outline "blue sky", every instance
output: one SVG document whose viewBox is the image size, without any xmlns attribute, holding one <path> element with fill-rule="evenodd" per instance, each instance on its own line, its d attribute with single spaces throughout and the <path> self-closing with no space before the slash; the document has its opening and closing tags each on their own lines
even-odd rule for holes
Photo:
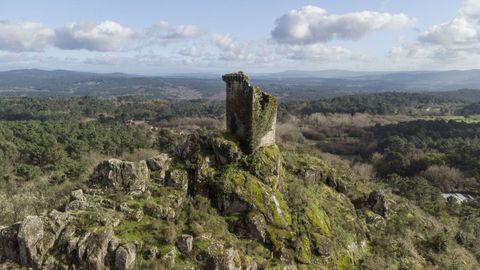
<svg viewBox="0 0 480 270">
<path fill-rule="evenodd" d="M 156 74 L 194 72 L 220 72 L 240 69 L 252 72 L 271 72 L 293 69 L 310 70 L 333 69 L 368 70 L 431 70 L 480 68 L 477 64 L 480 57 L 480 0 L 355 0 L 325 1 L 250 0 L 238 1 L 188 1 L 184 0 L 168 1 L 114 1 L 108 0 L 98 1 L 41 1 L 1 0 L 0 5 L 0 69 L 29 68 L 64 69 L 107 72 L 123 72 L 145 74 Z"/>
</svg>

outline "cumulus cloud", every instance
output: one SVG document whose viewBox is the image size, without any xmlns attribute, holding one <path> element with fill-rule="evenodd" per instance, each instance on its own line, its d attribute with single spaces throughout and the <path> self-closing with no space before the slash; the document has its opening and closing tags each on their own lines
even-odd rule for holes
<svg viewBox="0 0 480 270">
<path fill-rule="evenodd" d="M 318 44 L 300 45 L 289 45 L 280 47 L 278 51 L 282 54 L 286 55 L 289 59 L 296 60 L 315 62 L 319 62 L 335 60 L 361 60 L 365 58 L 365 55 L 357 54 L 346 48 L 341 47 L 337 46 L 330 47 L 323 44 L 317 43 Z"/>
<path fill-rule="evenodd" d="M 73 23 L 65 27 L 61 28 L 55 30 L 55 39 L 54 43 L 56 47 L 66 50 L 73 50 L 82 49 L 94 51 L 111 51 L 120 50 L 127 42 L 131 41 L 135 34 L 131 29 L 123 26 L 118 23 L 111 21 L 104 21 L 97 23 Z"/>
<path fill-rule="evenodd" d="M 164 38 L 168 40 L 174 40 L 189 39 L 196 38 L 204 34 L 205 32 L 204 30 L 197 26 L 193 25 L 181 25 L 169 30 L 169 32 Z"/>
<path fill-rule="evenodd" d="M 187 47 L 189 48 L 185 48 L 179 51 L 179 54 L 186 57 L 197 58 L 201 56 L 201 50 L 196 47 Z"/>
<path fill-rule="evenodd" d="M 110 55 L 104 55 L 91 58 L 88 58 L 83 61 L 84 64 L 92 65 L 111 66 L 133 66 L 137 65 L 142 66 L 154 66 L 166 64 L 171 64 L 170 59 L 161 55 L 150 53 L 147 54 L 139 54 L 132 56 Z"/>
<path fill-rule="evenodd" d="M 233 38 L 228 34 L 213 34 L 213 44 L 222 52 L 219 56 L 219 60 L 226 61 L 237 61 L 252 63 L 264 63 L 272 61 L 273 59 L 272 51 L 269 46 L 261 42 L 255 42 L 251 41 L 245 42 L 239 41 Z"/>
<path fill-rule="evenodd" d="M 330 41 L 336 39 L 358 40 L 371 33 L 377 32 L 385 29 L 401 27 L 408 25 L 412 20 L 406 15 L 402 13 L 398 14 L 382 13 L 370 11 L 357 12 L 340 15 L 333 15 L 327 14 L 327 11 L 319 7 L 313 6 L 306 6 L 297 10 L 292 10 L 288 13 L 278 18 L 275 22 L 275 27 L 272 32 L 272 38 L 280 43 L 287 44 L 311 44 Z"/>
<path fill-rule="evenodd" d="M 143 45 L 167 45 L 176 42 L 186 41 L 198 38 L 206 33 L 206 31 L 199 27 L 194 25 L 181 25 L 174 27 L 169 26 L 168 22 L 163 21 L 153 25 L 145 30 L 139 34 L 140 38 L 139 39 Z"/>
<path fill-rule="evenodd" d="M 388 57 L 394 61 L 397 62 L 402 60 L 403 59 L 408 58 L 412 59 L 417 58 L 425 58 L 429 57 L 432 52 L 424 47 L 421 43 L 416 42 L 414 43 L 406 43 L 399 46 L 396 46 L 391 49 L 388 53 Z"/>
<path fill-rule="evenodd" d="M 54 31 L 41 24 L 32 22 L 24 22 L 16 23 L 4 21 L 0 21 L 0 50 L 14 52 L 37 51 L 41 51 L 50 44 L 51 41 L 54 36 Z"/>
<path fill-rule="evenodd" d="M 429 29 L 420 33 L 416 41 L 392 48 L 388 55 L 393 60 L 398 61 L 405 59 L 425 59 L 436 62 L 448 62 L 452 63 L 457 62 L 462 59 L 471 59 L 480 55 L 480 1 L 476 0 L 465 0 L 454 18 L 449 21 L 436 25 L 431 26 Z"/>
<path fill-rule="evenodd" d="M 423 32 L 419 37 L 419 41 L 430 44 L 442 46 L 446 48 L 462 50 L 470 50 L 479 48 L 480 36 L 480 2 L 477 0 L 465 0 L 462 7 L 455 18 L 442 24 L 432 26 L 431 28 Z"/>
</svg>

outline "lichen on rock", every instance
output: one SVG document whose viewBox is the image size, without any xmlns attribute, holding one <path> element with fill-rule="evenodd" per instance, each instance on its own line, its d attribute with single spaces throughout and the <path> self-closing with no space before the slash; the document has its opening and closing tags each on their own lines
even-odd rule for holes
<svg viewBox="0 0 480 270">
<path fill-rule="evenodd" d="M 145 191 L 146 183 L 149 179 L 149 170 L 146 161 L 141 161 L 137 163 L 115 159 L 112 159 L 101 162 L 95 169 L 90 178 L 89 186 L 94 187 L 99 187 L 105 189 L 110 189 L 114 191 L 124 191 L 132 193 L 137 193 Z"/>
</svg>

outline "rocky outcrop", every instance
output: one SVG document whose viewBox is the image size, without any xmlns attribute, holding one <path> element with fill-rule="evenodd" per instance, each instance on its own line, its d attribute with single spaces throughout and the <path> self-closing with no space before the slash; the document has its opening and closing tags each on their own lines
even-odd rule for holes
<svg viewBox="0 0 480 270">
<path fill-rule="evenodd" d="M 252 213 L 248 214 L 246 221 L 248 229 L 249 234 L 255 239 L 256 239 L 262 243 L 266 243 L 267 241 L 267 225 L 264 216 L 258 213 L 252 212 Z"/>
<path fill-rule="evenodd" d="M 119 160 L 117 159 L 110 159 L 99 164 L 91 175 L 89 185 L 92 187 L 98 187 L 114 191 L 124 191 L 137 194 L 145 191 L 146 185 L 149 178 L 149 170 L 146 161 L 141 161 L 137 163 Z"/>
<path fill-rule="evenodd" d="M 20 225 L 17 237 L 18 241 L 19 254 L 20 258 L 21 265 L 34 268 L 35 269 L 40 269 L 41 267 L 44 253 L 42 240 L 44 235 L 43 221 L 41 217 L 35 216 L 27 216 Z"/>
<path fill-rule="evenodd" d="M 129 206 L 129 205 L 125 203 L 121 203 L 117 208 L 118 211 L 122 212 L 125 216 L 126 219 L 136 221 L 140 221 L 143 217 L 144 214 L 142 209 L 140 208 L 133 208 Z"/>
<path fill-rule="evenodd" d="M 176 242 L 176 245 L 180 251 L 181 252 L 184 254 L 188 254 L 192 251 L 193 247 L 193 236 L 185 234 L 179 237 Z"/>
<path fill-rule="evenodd" d="M 170 168 L 172 160 L 170 156 L 167 154 L 162 154 L 164 153 L 161 154 L 156 156 L 148 159 L 146 161 L 148 168 L 151 172 L 156 172 L 155 177 L 158 177 L 158 180 L 163 181 L 166 173 Z"/>
<path fill-rule="evenodd" d="M 8 227 L 0 227 L 0 264 L 8 260 L 11 261 L 16 262 L 20 261 L 19 255 L 19 247 L 17 237 L 20 225 L 20 223 L 16 223 Z"/>
<path fill-rule="evenodd" d="M 87 199 L 83 193 L 83 190 L 79 189 L 79 190 L 72 191 L 72 192 L 70 196 L 70 201 L 67 205 L 65 210 L 83 209 L 87 207 L 88 205 Z"/>
<path fill-rule="evenodd" d="M 380 191 L 374 191 L 370 193 L 368 200 L 368 202 L 370 206 L 372 211 L 383 217 L 387 216 L 389 211 L 388 202 L 386 197 L 384 193 Z"/>
<path fill-rule="evenodd" d="M 167 172 L 165 180 L 165 185 L 173 188 L 179 191 L 186 192 L 187 192 L 188 188 L 188 173 L 186 170 L 178 169 L 174 169 L 172 170 Z"/>
<path fill-rule="evenodd" d="M 115 252 L 115 269 L 122 270 L 129 270 L 134 269 L 135 265 L 136 257 L 136 248 L 134 244 L 129 243 L 118 247 Z"/>
<path fill-rule="evenodd" d="M 211 146 L 214 153 L 215 159 L 218 165 L 226 165 L 230 163 L 238 161 L 242 157 L 242 153 L 238 145 L 233 142 L 220 137 L 216 137 L 211 140 Z"/>
<path fill-rule="evenodd" d="M 136 261 L 136 249 L 134 244 L 121 241 L 115 237 L 112 228 L 95 231 L 87 231 L 77 236 L 77 232 L 81 232 L 70 214 L 53 210 L 46 217 L 34 216 L 28 216 L 21 222 L 8 227 L 0 228 L 0 263 L 7 261 L 32 269 L 63 269 L 63 260 L 67 259 L 70 265 L 87 269 L 97 270 L 112 269 L 133 269 Z"/>
<path fill-rule="evenodd" d="M 176 210 L 168 206 L 164 206 L 153 203 L 148 203 L 144 205 L 144 209 L 145 213 L 150 216 L 159 219 L 164 219 L 170 221 L 174 220 L 176 217 Z"/>
</svg>

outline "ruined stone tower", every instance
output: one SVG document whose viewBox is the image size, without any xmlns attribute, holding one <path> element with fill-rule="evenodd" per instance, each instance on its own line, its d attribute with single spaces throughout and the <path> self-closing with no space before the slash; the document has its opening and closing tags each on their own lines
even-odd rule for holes
<svg viewBox="0 0 480 270">
<path fill-rule="evenodd" d="M 275 144 L 275 129 L 277 114 L 277 100 L 272 96 L 261 91 L 259 87 L 250 85 L 248 76 L 241 72 L 223 75 L 222 77 L 226 84 L 226 102 L 227 124 L 227 130 L 237 138 L 244 153 L 249 154 L 261 147 Z"/>
</svg>

